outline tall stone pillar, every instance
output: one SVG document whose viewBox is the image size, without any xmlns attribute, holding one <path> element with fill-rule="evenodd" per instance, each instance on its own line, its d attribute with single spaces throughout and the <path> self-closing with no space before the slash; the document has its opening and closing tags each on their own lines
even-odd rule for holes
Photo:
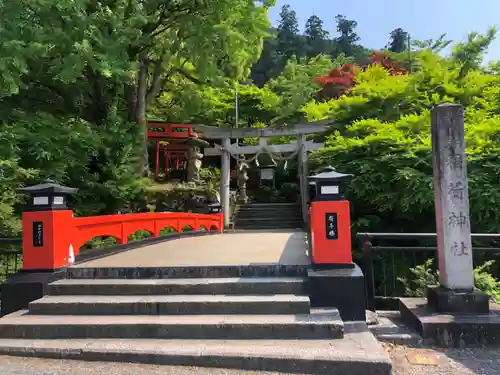
<svg viewBox="0 0 500 375">
<path fill-rule="evenodd" d="M 309 190 L 308 182 L 307 178 L 309 174 L 308 167 L 308 159 L 307 150 L 305 146 L 306 136 L 303 134 L 297 136 L 297 144 L 299 148 L 298 159 L 299 169 L 299 177 L 300 189 L 301 203 L 303 223 L 306 225 L 309 225 L 308 220 L 308 212 Z"/>
<path fill-rule="evenodd" d="M 230 160 L 231 156 L 229 151 L 231 143 L 230 138 L 224 138 L 222 141 L 223 150 L 222 151 L 221 176 L 220 191 L 222 211 L 224 215 L 224 226 L 228 228 L 230 221 Z"/>
<path fill-rule="evenodd" d="M 438 253 L 439 278 L 440 286 L 428 288 L 428 302 L 440 312 L 488 312 L 488 297 L 474 288 L 473 258 L 469 212 L 468 182 L 467 178 L 464 130 L 464 121 L 463 106 L 456 104 L 441 104 L 432 110 L 431 128 L 435 201 L 436 225 Z"/>
</svg>

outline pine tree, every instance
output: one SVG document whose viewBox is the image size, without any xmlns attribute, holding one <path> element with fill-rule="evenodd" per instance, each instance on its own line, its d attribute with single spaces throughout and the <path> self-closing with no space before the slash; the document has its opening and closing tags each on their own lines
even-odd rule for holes
<svg viewBox="0 0 500 375">
<path fill-rule="evenodd" d="M 355 30 L 357 26 L 357 22 L 353 20 L 348 20 L 342 15 L 337 15 L 335 18 L 337 25 L 337 32 L 341 35 L 335 39 L 335 54 L 338 55 L 343 53 L 347 56 L 354 56 L 359 47 L 356 43 L 360 40 L 359 36 L 356 34 Z"/>
<path fill-rule="evenodd" d="M 296 12 L 288 5 L 284 5 L 281 10 L 280 15 L 280 22 L 277 29 L 278 30 L 277 37 L 277 51 L 281 59 L 281 62 L 284 66 L 288 60 L 294 56 L 299 57 L 300 53 L 300 42 L 298 22 Z"/>
<path fill-rule="evenodd" d="M 305 31 L 307 47 L 307 57 L 311 58 L 327 52 L 326 50 L 328 43 L 328 39 L 329 33 L 323 29 L 323 22 L 317 15 L 312 15 L 307 21 Z"/>
<path fill-rule="evenodd" d="M 408 50 L 408 40 L 409 34 L 406 32 L 401 28 L 397 28 L 390 33 L 390 41 L 387 47 L 391 52 L 398 53 L 403 52 Z"/>
</svg>

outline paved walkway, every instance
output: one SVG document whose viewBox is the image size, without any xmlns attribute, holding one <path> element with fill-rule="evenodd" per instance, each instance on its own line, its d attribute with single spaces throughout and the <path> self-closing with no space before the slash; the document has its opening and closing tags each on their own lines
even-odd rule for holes
<svg viewBox="0 0 500 375">
<path fill-rule="evenodd" d="M 222 234 L 194 237 L 181 238 L 127 251 L 75 265 L 75 267 L 158 267 L 224 265 L 247 265 L 270 264 L 293 265 L 308 265 L 309 261 L 306 252 L 306 232 L 262 232 L 226 233 Z"/>
</svg>

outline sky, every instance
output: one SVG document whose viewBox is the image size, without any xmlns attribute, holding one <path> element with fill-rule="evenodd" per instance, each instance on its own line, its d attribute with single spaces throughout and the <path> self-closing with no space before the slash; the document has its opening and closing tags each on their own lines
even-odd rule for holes
<svg viewBox="0 0 500 375">
<path fill-rule="evenodd" d="M 270 18 L 274 25 L 278 24 L 280 8 L 288 3 L 297 14 L 302 32 L 308 17 L 314 14 L 323 20 L 325 29 L 332 35 L 336 36 L 334 19 L 337 14 L 342 14 L 347 18 L 358 22 L 357 34 L 361 37 L 361 44 L 370 48 L 383 48 L 388 42 L 390 32 L 399 27 L 410 33 L 412 39 L 424 40 L 429 39 L 436 39 L 445 32 L 448 40 L 459 41 L 464 40 L 470 31 L 484 33 L 489 26 L 500 26 L 500 0 L 423 0 L 413 1 L 383 0 L 378 1 L 366 0 L 277 0 L 276 5 L 270 12 Z M 500 60 L 500 31 L 499 38 L 493 42 L 485 60 Z"/>
</svg>

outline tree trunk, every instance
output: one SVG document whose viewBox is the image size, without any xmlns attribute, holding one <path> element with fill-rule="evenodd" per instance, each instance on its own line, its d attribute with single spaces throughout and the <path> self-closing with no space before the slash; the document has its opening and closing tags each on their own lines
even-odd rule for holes
<svg viewBox="0 0 500 375">
<path fill-rule="evenodd" d="M 135 114 L 135 120 L 142 130 L 144 140 L 142 148 L 142 156 L 140 162 L 140 171 L 143 176 L 150 176 L 147 134 L 147 100 L 146 102 L 148 87 L 148 63 L 146 54 L 144 53 L 140 55 L 140 66 L 138 74 L 136 93 Z"/>
</svg>

